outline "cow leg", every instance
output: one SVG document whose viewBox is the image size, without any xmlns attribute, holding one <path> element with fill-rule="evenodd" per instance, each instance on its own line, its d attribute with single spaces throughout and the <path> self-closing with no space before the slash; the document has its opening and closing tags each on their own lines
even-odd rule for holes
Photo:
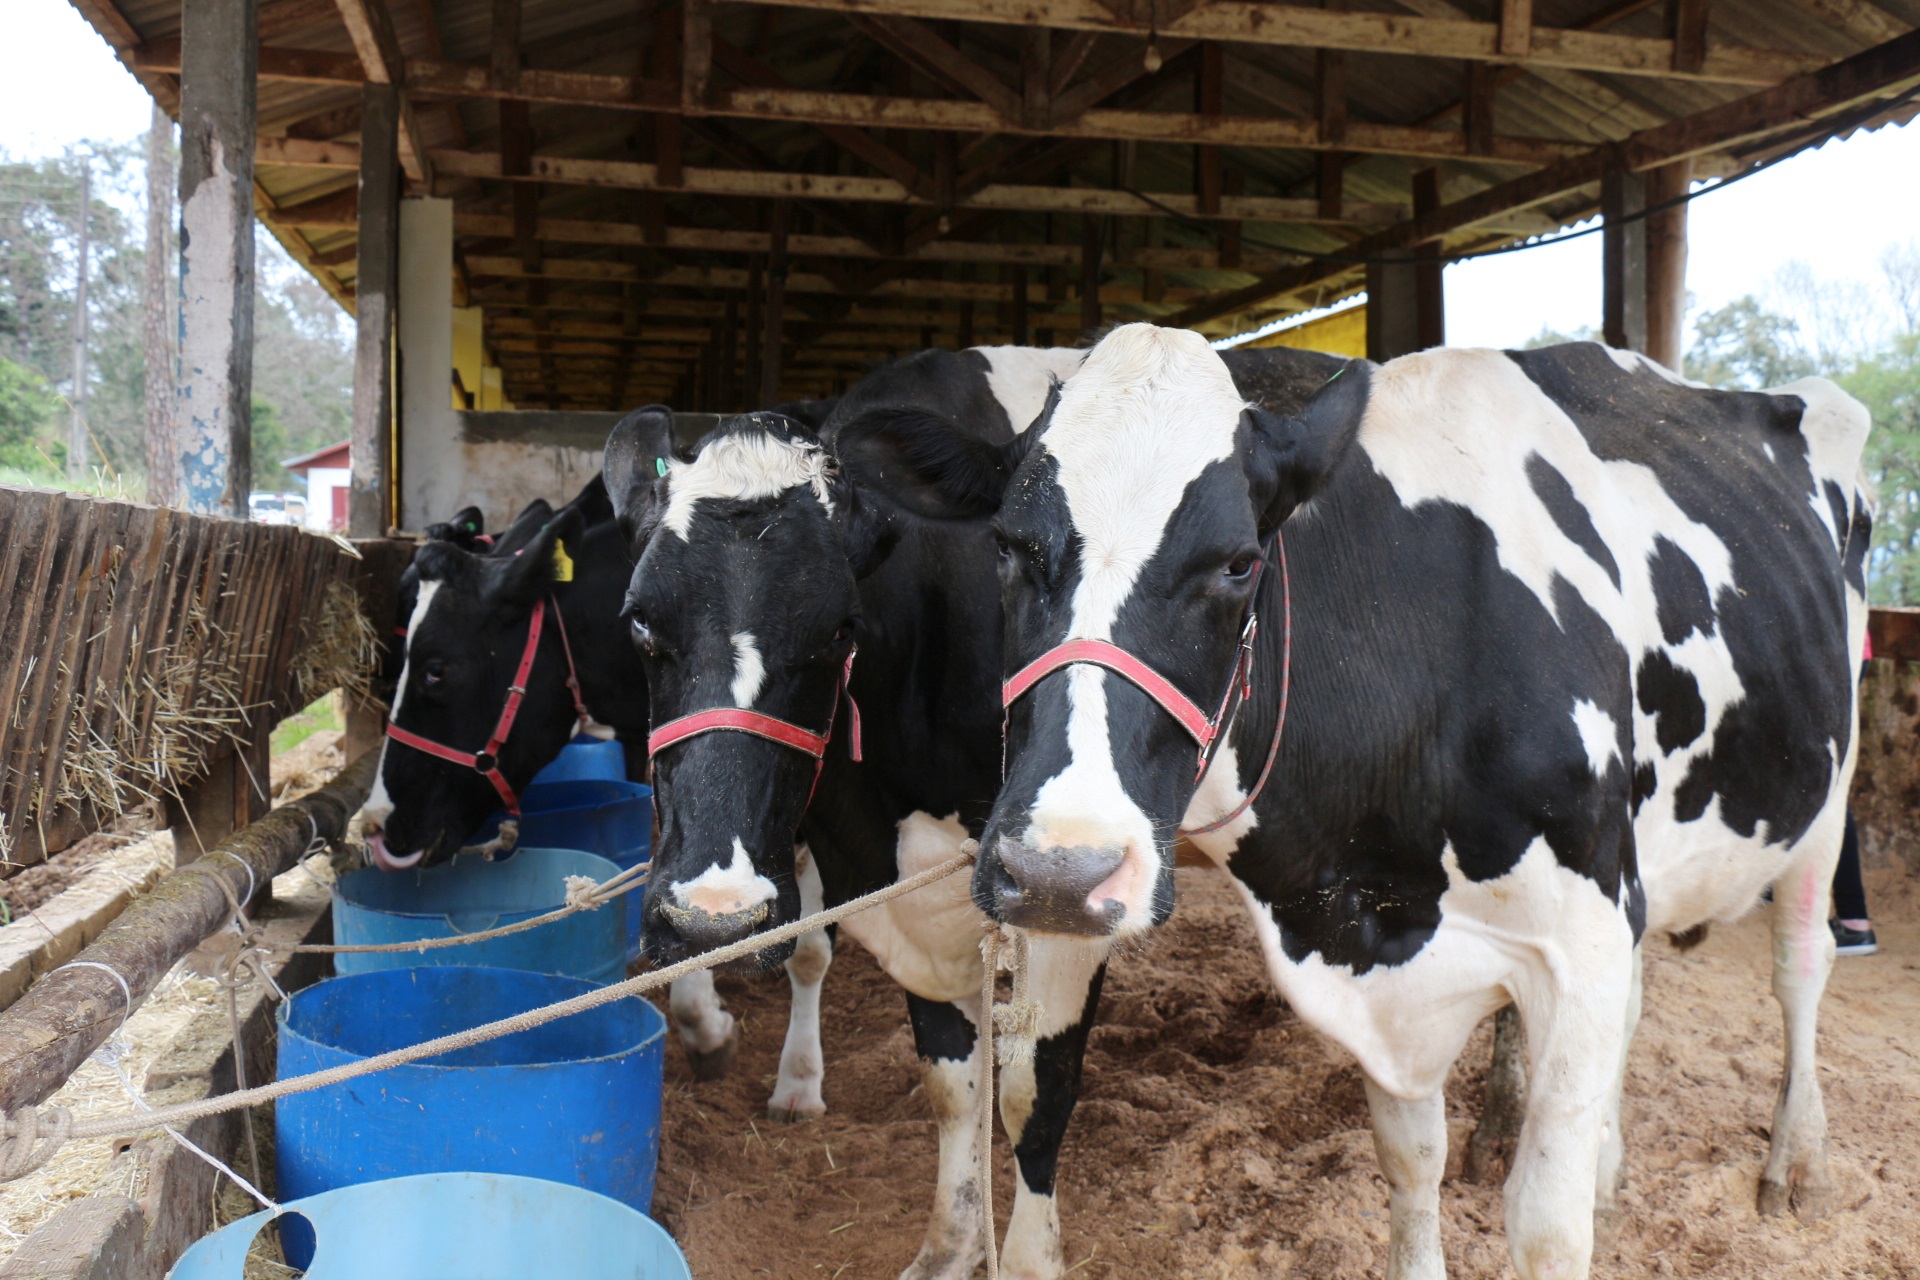
<svg viewBox="0 0 1920 1280">
<path fill-rule="evenodd" d="M 669 1002 L 671 1016 L 685 1047 L 694 1080 L 705 1081 L 722 1078 L 731 1067 L 737 1054 L 738 1040 L 734 1019 L 719 1002 L 711 970 L 703 970 L 674 981 L 670 986 Z"/>
<path fill-rule="evenodd" d="M 1836 832 L 1832 842 L 1819 842 L 1824 856 L 1802 857 L 1774 886 L 1773 929 L 1773 992 L 1784 1014 L 1786 1049 L 1784 1072 L 1775 1108 L 1770 1149 L 1760 1185 L 1759 1207 L 1762 1214 L 1779 1215 L 1792 1208 L 1805 1220 L 1822 1218 L 1831 1208 L 1834 1190 L 1827 1163 L 1824 1105 L 1814 1063 L 1817 1010 L 1834 959 L 1835 945 L 1827 921 L 1831 878 L 1838 851 L 1838 826 Z"/>
<path fill-rule="evenodd" d="M 1440 1186 L 1446 1162 L 1447 1138 L 1444 1095 L 1437 1092 L 1424 1099 L 1409 1101 L 1397 1098 L 1366 1077 L 1366 1089 L 1378 1162 L 1389 1187 L 1390 1241 L 1385 1280 L 1444 1280 L 1445 1268 L 1439 1220 Z"/>
<path fill-rule="evenodd" d="M 1631 980 L 1623 1035 L 1611 1092 L 1608 1097 L 1597 1170 L 1595 1212 L 1597 1238 L 1610 1242 L 1616 1230 L 1617 1197 L 1624 1184 L 1624 1136 L 1621 1115 L 1624 1081 L 1631 1044 L 1642 1009 L 1642 951 L 1637 945 L 1633 953 Z"/>
<path fill-rule="evenodd" d="M 900 1280 L 968 1280 L 984 1257 L 989 1217 L 983 1213 L 978 1174 L 980 1014 L 978 998 L 947 1002 L 929 1001 L 909 993 L 907 998 L 917 1048 L 923 1063 L 923 1083 L 937 1121 L 939 1150 L 933 1206 L 922 1248 Z"/>
<path fill-rule="evenodd" d="M 802 935 L 786 965 L 791 991 L 790 1017 L 775 1088 L 768 1107 L 770 1119 L 783 1123 L 826 1114 L 822 1091 L 824 1064 L 819 1022 L 821 985 L 833 955 L 833 941 L 826 929 L 816 929 Z M 802 916 L 811 915 L 823 909 L 823 893 L 819 873 L 804 848 L 797 850 L 796 867 Z"/>
<path fill-rule="evenodd" d="M 1466 1151 L 1465 1172 L 1469 1181 L 1487 1185 L 1497 1184 L 1509 1167 L 1514 1144 L 1524 1119 L 1525 1101 L 1524 1031 L 1517 1006 L 1510 1003 L 1495 1014 L 1494 1037 L 1481 1118 L 1472 1135 Z"/>
<path fill-rule="evenodd" d="M 1063 1274 L 1064 1263 L 1054 1188 L 1059 1151 L 1078 1097 L 1084 1053 L 1103 981 L 1108 945 L 1060 936 L 1028 934 L 1029 995 L 1042 1009 L 1032 1061 L 1011 1063 L 1000 1074 L 1000 1107 L 1003 1124 L 1014 1146 L 1018 1167 L 1013 1208 L 1001 1260 L 1000 1273 L 1011 1280 L 1050 1280 Z"/>
<path fill-rule="evenodd" d="M 1505 1191 L 1507 1232 L 1515 1270 L 1523 1280 L 1586 1280 L 1593 1250 L 1595 1182 L 1610 1094 L 1617 1073 L 1628 1006 L 1633 945 L 1624 920 L 1616 916 L 1617 937 L 1595 934 L 1578 963 L 1520 976 L 1514 993 L 1527 1029 L 1529 1056 L 1529 1105 Z"/>
</svg>

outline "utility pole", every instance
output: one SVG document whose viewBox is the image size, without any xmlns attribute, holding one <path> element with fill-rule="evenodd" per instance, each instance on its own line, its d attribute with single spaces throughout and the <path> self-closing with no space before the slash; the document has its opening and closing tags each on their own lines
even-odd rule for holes
<svg viewBox="0 0 1920 1280">
<path fill-rule="evenodd" d="M 87 363 L 87 290 L 89 267 L 90 158 L 83 161 L 80 187 L 79 235 L 76 297 L 73 324 L 71 418 L 67 462 L 68 480 L 76 482 L 86 478 L 88 467 L 88 434 L 85 418 Z"/>
<path fill-rule="evenodd" d="M 147 500 L 157 506 L 171 506 L 177 501 L 177 467 L 174 440 L 173 292 L 169 270 L 170 229 L 175 181 L 171 142 L 172 121 L 156 101 L 148 140 L 146 256 L 143 296 L 143 326 L 145 385 L 144 439 L 147 470 Z"/>
</svg>

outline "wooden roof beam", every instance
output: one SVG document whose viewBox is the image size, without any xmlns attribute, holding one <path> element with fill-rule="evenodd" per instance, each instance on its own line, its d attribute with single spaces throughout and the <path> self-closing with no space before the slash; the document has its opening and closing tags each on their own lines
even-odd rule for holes
<svg viewBox="0 0 1920 1280">
<path fill-rule="evenodd" d="M 1353 244 L 1340 262 L 1307 262 L 1274 272 L 1251 285 L 1222 293 L 1173 315 L 1169 324 L 1196 326 L 1354 270 L 1354 262 L 1385 250 L 1403 248 L 1470 227 L 1596 182 L 1611 170 L 1643 171 L 1793 127 L 1920 82 L 1920 31 L 1915 31 L 1776 86 L 1668 123 L 1645 129 L 1620 142 L 1597 147 L 1398 224 Z"/>
<path fill-rule="evenodd" d="M 759 0 L 775 6 L 835 12 L 1107 32 L 1145 38 L 1151 30 L 1157 37 L 1316 48 L 1552 66 L 1611 74 L 1687 79 L 1766 86 L 1825 64 L 1826 58 L 1793 52 L 1730 47 L 1709 50 L 1697 71 L 1675 69 L 1673 40 L 1531 26 L 1529 13 L 1527 52 L 1523 55 L 1501 49 L 1502 23 L 1340 11 L 1243 0 L 1212 0 L 1178 17 L 1153 23 L 1120 19 L 1103 0 L 1053 0 L 1038 6 L 1027 0 Z M 1509 44 L 1519 41 L 1517 27 L 1509 23 Z M 1513 0 L 1505 0 L 1503 7 L 1521 7 Z"/>
<path fill-rule="evenodd" d="M 338 10 L 366 77 L 370 82 L 400 85 L 399 157 L 402 168 L 413 183 L 430 187 L 432 180 L 431 162 L 427 157 L 424 139 L 405 92 L 407 65 L 384 0 L 336 0 Z"/>
</svg>

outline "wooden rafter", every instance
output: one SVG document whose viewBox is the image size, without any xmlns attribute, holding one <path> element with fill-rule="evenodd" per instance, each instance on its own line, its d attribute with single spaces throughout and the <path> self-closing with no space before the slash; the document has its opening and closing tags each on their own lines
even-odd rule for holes
<svg viewBox="0 0 1920 1280">
<path fill-rule="evenodd" d="M 431 186 L 432 174 L 424 140 L 410 104 L 405 96 L 406 70 L 405 60 L 384 0 L 335 0 L 339 12 L 367 81 L 402 85 L 399 162 L 411 181 L 426 186 Z"/>
</svg>

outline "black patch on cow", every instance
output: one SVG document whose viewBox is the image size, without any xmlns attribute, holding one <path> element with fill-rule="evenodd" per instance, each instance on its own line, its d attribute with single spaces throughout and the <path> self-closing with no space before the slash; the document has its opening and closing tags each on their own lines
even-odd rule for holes
<svg viewBox="0 0 1920 1280">
<path fill-rule="evenodd" d="M 1023 1181 L 1031 1192 L 1050 1195 L 1054 1186 L 1059 1151 L 1079 1093 L 1086 1042 L 1094 1021 L 1106 971 L 1104 964 L 1094 973 L 1079 1020 L 1056 1034 L 1039 1038 L 1034 1047 L 1034 1100 L 1025 1125 L 1014 1146 Z"/>
<path fill-rule="evenodd" d="M 1652 650 L 1643 657 L 1635 679 L 1639 706 L 1642 711 L 1655 718 L 1657 743 L 1663 755 L 1668 755 L 1696 741 L 1706 728 L 1706 708 L 1693 673 L 1674 664 L 1665 650 Z"/>
<path fill-rule="evenodd" d="M 955 1004 L 929 1000 L 907 992 L 908 1007 L 918 1055 L 928 1061 L 965 1061 L 972 1055 L 978 1036 L 975 1026 Z"/>
<path fill-rule="evenodd" d="M 1580 502 L 1564 475 L 1537 453 L 1529 457 L 1526 467 L 1529 480 L 1537 496 L 1563 534 L 1577 545 L 1607 573 L 1616 589 L 1622 584 L 1619 568 L 1611 552 L 1600 537 L 1588 511 Z"/>
<path fill-rule="evenodd" d="M 1642 805 L 1657 789 L 1657 772 L 1652 761 L 1643 761 L 1634 769 L 1631 811 L 1636 818 Z"/>
<path fill-rule="evenodd" d="M 1864 496 L 1856 495 L 1853 515 L 1844 560 L 1844 569 L 1847 582 L 1864 597 L 1866 591 L 1865 566 L 1870 547 L 1872 528 L 1872 516 Z"/>
<path fill-rule="evenodd" d="M 1822 483 L 1822 490 L 1829 507 L 1837 541 L 1843 544 L 1850 529 L 1850 512 L 1847 497 L 1839 485 L 1831 480 L 1827 480 Z"/>
<path fill-rule="evenodd" d="M 1667 645 L 1677 645 L 1696 629 L 1709 638 L 1714 633 L 1715 619 L 1711 596 L 1703 575 L 1690 556 L 1665 536 L 1657 536 L 1649 563 L 1650 581 L 1654 592 L 1658 621 Z"/>
<path fill-rule="evenodd" d="M 1708 936 L 1711 923 L 1703 921 L 1685 930 L 1669 934 L 1669 941 L 1678 951 L 1685 952 L 1702 944 Z"/>
<path fill-rule="evenodd" d="M 1643 937 L 1646 929 L 1646 914 L 1647 906 L 1644 885 L 1637 877 L 1628 885 L 1628 896 L 1626 908 L 1626 916 L 1632 936 L 1637 945 Z"/>
<path fill-rule="evenodd" d="M 1711 745 L 1675 789 L 1675 812 L 1682 821 L 1698 819 L 1716 797 L 1728 828 L 1750 838 L 1764 821 L 1769 842 L 1789 845 L 1802 837 L 1829 797 L 1834 765 L 1848 751 L 1856 656 L 1848 642 L 1846 584 L 1851 578 L 1851 538 L 1843 555 L 1810 495 L 1819 492 L 1800 425 L 1805 406 L 1799 397 L 1687 388 L 1644 371 L 1627 371 L 1594 343 L 1507 353 L 1541 391 L 1570 417 L 1598 458 L 1648 467 L 1682 513 L 1720 538 L 1731 558 L 1732 584 L 1713 601 L 1715 632 L 1725 641 L 1744 695 L 1717 724 Z"/>
</svg>

